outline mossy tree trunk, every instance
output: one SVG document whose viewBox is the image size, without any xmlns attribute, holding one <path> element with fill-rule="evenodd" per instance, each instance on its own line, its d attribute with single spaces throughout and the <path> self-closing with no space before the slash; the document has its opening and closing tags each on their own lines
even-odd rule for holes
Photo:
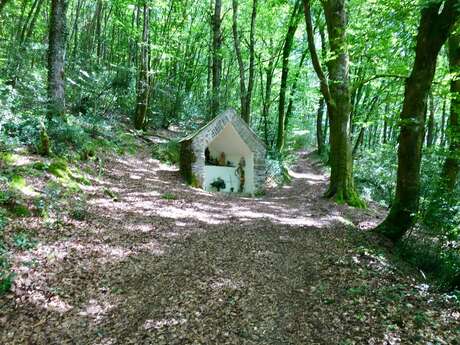
<svg viewBox="0 0 460 345">
<path fill-rule="evenodd" d="M 315 47 L 310 5 L 310 0 L 303 0 L 309 50 L 311 54 L 313 67 L 320 81 L 320 89 L 326 101 L 330 131 L 329 135 L 330 151 L 329 162 L 331 166 L 331 174 L 329 187 L 325 195 L 341 203 L 346 203 L 352 206 L 363 207 L 364 205 L 355 190 L 353 175 L 352 149 L 349 134 L 349 129 L 351 106 L 351 97 L 349 81 L 349 60 L 346 37 L 347 21 L 346 0 L 327 0 L 322 3 L 326 21 L 330 50 L 332 58 L 327 62 L 328 78 L 323 71 Z"/>
<path fill-rule="evenodd" d="M 65 79 L 64 75 L 65 59 L 66 37 L 66 13 L 68 2 L 65 0 L 51 0 L 51 7 L 49 33 L 48 66 L 48 117 L 62 116 L 61 117 L 65 115 Z"/>
<path fill-rule="evenodd" d="M 450 71 L 451 75 L 455 76 L 451 83 L 451 105 L 450 114 L 447 131 L 447 135 L 449 143 L 448 156 L 443 164 L 442 175 L 442 181 L 445 187 L 447 193 L 452 193 L 458 181 L 460 170 L 460 121 L 459 123 L 460 104 L 460 32 L 458 31 L 450 37 L 448 45 Z"/>
<path fill-rule="evenodd" d="M 438 53 L 448 37 L 459 15 L 457 0 L 451 0 L 442 3 L 437 1 L 427 4 L 421 11 L 421 18 L 417 36 L 416 53 L 414 65 L 410 76 L 406 81 L 403 107 L 400 117 L 400 124 L 401 128 L 399 140 L 397 182 L 395 198 L 389 213 L 385 220 L 377 227 L 377 231 L 394 242 L 401 239 L 409 228 L 413 225 L 418 211 L 420 187 L 420 170 L 425 124 L 425 113 L 427 106 L 427 100 L 435 72 Z"/>
</svg>

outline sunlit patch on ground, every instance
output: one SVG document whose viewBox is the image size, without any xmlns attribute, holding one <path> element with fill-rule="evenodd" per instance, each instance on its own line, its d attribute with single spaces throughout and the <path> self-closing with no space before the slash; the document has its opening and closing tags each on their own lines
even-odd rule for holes
<svg viewBox="0 0 460 345">
<path fill-rule="evenodd" d="M 219 278 L 214 281 L 210 285 L 213 290 L 228 289 L 238 289 L 244 286 L 244 284 L 242 281 L 226 278 Z"/>
<path fill-rule="evenodd" d="M 107 302 L 102 302 L 102 303 L 97 300 L 93 299 L 92 299 L 88 301 L 88 302 L 78 314 L 84 317 L 88 317 L 92 318 L 97 322 L 101 321 L 103 317 L 107 314 L 107 312 L 113 308 L 114 306 Z"/>
<path fill-rule="evenodd" d="M 40 308 L 48 310 L 57 312 L 61 314 L 66 312 L 72 309 L 72 308 L 68 303 L 64 301 L 58 296 L 47 297 L 42 293 L 38 291 L 34 291 L 29 297 L 29 301 L 33 304 Z"/>
<path fill-rule="evenodd" d="M 144 244 L 139 245 L 138 248 L 139 251 L 143 251 L 153 255 L 163 255 L 164 253 L 164 245 L 162 245 L 157 241 L 153 240 L 149 242 Z"/>
<path fill-rule="evenodd" d="M 188 321 L 184 318 L 167 318 L 169 319 L 155 320 L 146 320 L 143 326 L 145 330 L 149 330 L 154 329 L 158 330 L 162 328 L 180 325 L 184 324 Z"/>
</svg>

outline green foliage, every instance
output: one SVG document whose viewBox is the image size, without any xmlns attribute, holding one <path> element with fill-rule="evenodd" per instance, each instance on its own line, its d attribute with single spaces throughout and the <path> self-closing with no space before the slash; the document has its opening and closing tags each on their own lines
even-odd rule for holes
<svg viewBox="0 0 460 345">
<path fill-rule="evenodd" d="M 46 156 L 52 155 L 51 154 L 51 150 L 50 146 L 51 146 L 49 137 L 45 127 L 43 125 L 40 130 L 40 136 L 38 146 L 38 151 L 41 155 Z"/>
<path fill-rule="evenodd" d="M 449 291 L 456 289 L 460 289 L 460 254 L 458 248 L 452 246 L 452 242 L 442 245 L 433 241 L 433 239 L 420 237 L 416 238 L 411 237 L 397 245 L 397 252 L 403 259 L 417 267 L 431 278 L 438 282 L 441 289 Z"/>
<path fill-rule="evenodd" d="M 31 215 L 31 213 L 27 206 L 22 204 L 16 204 L 10 209 L 11 213 L 17 217 L 27 217 Z"/>
<path fill-rule="evenodd" d="M 35 247 L 37 243 L 37 241 L 30 237 L 32 236 L 26 232 L 18 232 L 20 233 L 16 233 L 13 237 L 13 245 L 19 249 L 24 250 L 31 249 Z"/>
<path fill-rule="evenodd" d="M 4 207 L 8 212 L 17 217 L 25 217 L 30 216 L 31 213 L 28 208 L 25 204 L 21 193 L 28 189 L 28 188 L 23 177 L 18 175 L 14 175 L 10 178 L 0 175 L 0 206 Z"/>
<path fill-rule="evenodd" d="M 0 233 L 1 235 L 3 231 L 6 226 L 7 226 L 8 222 L 7 211 L 2 208 L 0 208 Z"/>
<path fill-rule="evenodd" d="M 48 172 L 57 177 L 65 179 L 68 179 L 70 174 L 71 174 L 70 170 L 69 170 L 67 162 L 63 159 L 59 159 L 55 160 L 50 164 L 48 168 Z"/>
<path fill-rule="evenodd" d="M 282 154 L 275 152 L 271 152 L 266 160 L 266 164 L 267 166 L 266 170 L 268 179 L 273 180 L 276 184 L 281 185 L 288 183 L 293 179 L 289 174 L 289 167 L 293 162 L 296 158 L 296 154 L 289 154 L 287 151 Z"/>
<path fill-rule="evenodd" d="M 13 164 L 16 160 L 16 159 L 15 155 L 9 152 L 0 152 L 0 164 L 2 164 L 6 166 Z"/>
<path fill-rule="evenodd" d="M 13 205 L 16 198 L 16 194 L 10 187 L 7 179 L 4 176 L 3 179 L 0 175 L 0 205 L 4 206 Z"/>
<path fill-rule="evenodd" d="M 397 163 L 394 148 L 390 145 L 386 145 L 377 150 L 367 150 L 361 154 L 354 164 L 355 181 L 359 192 L 366 200 L 376 201 L 384 206 L 389 206 L 393 199 L 395 187 Z"/>
<path fill-rule="evenodd" d="M 36 215 L 43 218 L 45 226 L 50 229 L 58 228 L 63 222 L 62 218 L 63 214 L 63 200 L 74 197 L 72 191 L 66 190 L 65 186 L 55 180 L 50 180 L 44 188 L 42 195 L 34 200 Z"/>
<path fill-rule="evenodd" d="M 70 215 L 72 219 L 74 219 L 78 221 L 82 221 L 88 218 L 88 207 L 86 201 L 86 199 L 80 197 L 75 199 L 70 203 Z"/>
<path fill-rule="evenodd" d="M 254 195 L 256 197 L 262 197 L 266 195 L 266 191 L 264 190 L 257 190 Z"/>
<path fill-rule="evenodd" d="M 152 156 L 156 159 L 160 160 L 162 162 L 173 165 L 174 164 L 178 164 L 180 160 L 180 143 L 175 140 L 171 140 L 165 143 L 155 144 L 152 150 Z"/>
<path fill-rule="evenodd" d="M 26 188 L 26 182 L 24 178 L 24 177 L 18 175 L 14 175 L 11 177 L 10 186 L 13 188 L 19 190 Z"/>
<path fill-rule="evenodd" d="M 6 212 L 4 209 L 0 208 L 0 296 L 5 293 L 9 291 L 11 287 L 13 278 L 13 274 L 11 273 L 6 251 L 3 239 L 3 232 L 8 223 L 8 220 Z"/>
<path fill-rule="evenodd" d="M 459 188 L 451 195 L 444 192 L 439 176 L 439 167 L 443 164 L 444 156 L 443 151 L 431 148 L 424 151 L 421 174 L 421 198 L 419 214 L 417 215 L 418 223 L 417 227 L 403 243 L 399 244 L 398 253 L 405 260 L 413 264 L 434 279 L 444 289 L 460 288 L 460 255 L 458 249 L 460 245 L 460 192 Z M 380 146 L 378 150 L 365 149 L 355 163 L 355 179 L 359 189 L 366 199 L 376 201 L 385 206 L 391 205 L 395 188 L 397 157 L 391 144 Z"/>
<path fill-rule="evenodd" d="M 103 190 L 104 194 L 111 198 L 113 201 L 117 201 L 119 198 L 117 194 L 118 193 L 116 193 L 111 190 L 107 188 L 103 188 L 105 189 Z"/>
<path fill-rule="evenodd" d="M 49 164 L 48 164 L 44 162 L 39 161 L 34 163 L 33 162 L 32 168 L 39 171 L 47 171 L 49 168 Z"/>
<path fill-rule="evenodd" d="M 177 198 L 175 194 L 168 192 L 166 193 L 164 193 L 161 197 L 162 199 L 169 200 L 176 200 Z"/>
<path fill-rule="evenodd" d="M 196 175 L 192 173 L 191 178 L 190 185 L 195 188 L 200 188 L 201 186 L 200 180 L 198 179 Z"/>
<path fill-rule="evenodd" d="M 0 296 L 1 296 L 6 293 L 10 290 L 13 282 L 14 275 L 10 270 L 10 266 L 5 256 L 0 253 Z"/>
</svg>

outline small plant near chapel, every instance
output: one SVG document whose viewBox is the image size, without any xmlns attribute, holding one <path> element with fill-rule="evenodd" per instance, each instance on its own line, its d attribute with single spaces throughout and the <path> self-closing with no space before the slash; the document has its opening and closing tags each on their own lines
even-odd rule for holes
<svg viewBox="0 0 460 345">
<path fill-rule="evenodd" d="M 175 200 L 177 199 L 176 195 L 175 195 L 172 193 L 166 192 L 168 193 L 164 193 L 161 197 L 162 199 L 167 200 Z"/>
</svg>

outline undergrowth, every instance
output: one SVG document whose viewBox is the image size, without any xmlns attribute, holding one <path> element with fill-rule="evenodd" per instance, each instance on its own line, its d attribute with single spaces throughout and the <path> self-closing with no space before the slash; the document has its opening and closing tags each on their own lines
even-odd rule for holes
<svg viewBox="0 0 460 345">
<path fill-rule="evenodd" d="M 439 175 L 439 168 L 443 163 L 445 155 L 442 149 L 425 149 L 423 156 L 421 175 L 421 183 L 420 206 L 416 225 L 404 240 L 397 244 L 397 253 L 401 258 L 410 263 L 426 274 L 432 283 L 442 290 L 451 290 L 460 289 L 460 184 L 452 194 L 444 193 Z M 397 155 L 391 145 L 385 145 L 379 150 L 365 150 L 354 163 L 355 179 L 359 190 L 366 199 L 371 200 L 389 208 L 394 197 L 397 166 Z"/>
<path fill-rule="evenodd" d="M 176 140 L 170 140 L 166 142 L 154 144 L 152 150 L 152 157 L 164 163 L 171 164 L 171 165 L 178 164 L 180 160 L 180 142 Z"/>
</svg>

